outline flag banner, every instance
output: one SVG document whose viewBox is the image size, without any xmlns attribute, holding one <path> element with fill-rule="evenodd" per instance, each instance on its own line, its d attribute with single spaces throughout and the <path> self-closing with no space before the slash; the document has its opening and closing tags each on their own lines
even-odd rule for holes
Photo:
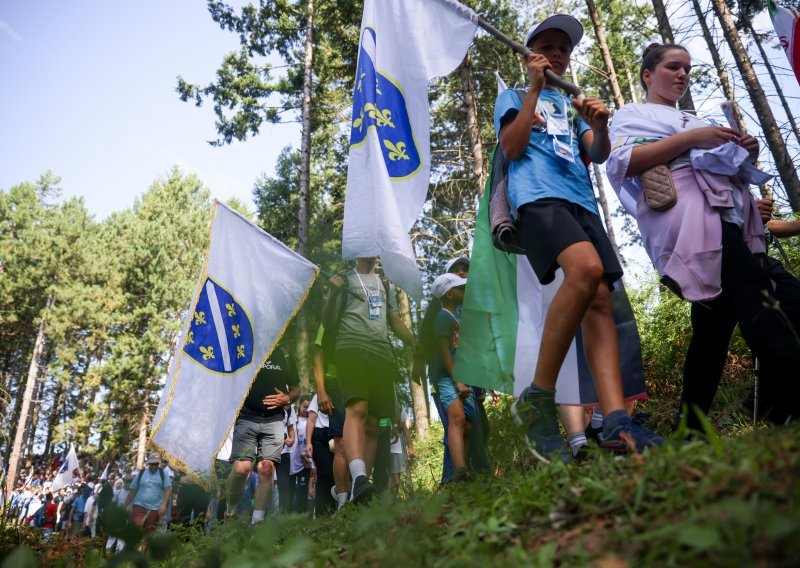
<svg viewBox="0 0 800 568">
<path fill-rule="evenodd" d="M 768 5 L 768 10 L 774 26 L 779 42 L 785 51 L 790 64 L 799 83 L 800 81 L 800 16 L 796 10 L 783 7 L 777 4 L 773 0 L 769 0 Z"/>
<path fill-rule="evenodd" d="M 110 461 L 105 467 L 99 479 L 102 480 L 107 480 L 109 475 L 110 465 Z"/>
<path fill-rule="evenodd" d="M 79 468 L 79 464 L 73 443 L 71 444 L 66 458 L 61 465 L 56 475 L 50 488 L 50 492 L 54 493 L 65 487 L 69 486 L 78 479 L 74 475 L 74 471 Z"/>
<path fill-rule="evenodd" d="M 173 359 L 159 405 L 150 440 L 151 444 L 169 459 L 172 466 L 200 477 L 211 475 L 215 457 L 228 436 L 256 374 L 269 356 L 291 320 L 305 300 L 318 273 L 318 268 L 248 220 L 218 201 L 213 210 L 209 249 L 190 310 L 187 315 L 179 348 Z"/>
<path fill-rule="evenodd" d="M 551 302 L 563 280 L 563 272 L 558 269 L 554 282 L 542 286 L 526 257 L 503 252 L 493 246 L 488 212 L 490 189 L 489 184 L 480 201 L 467 287 L 462 312 L 453 376 L 460 382 L 517 395 L 533 381 L 544 323 Z M 612 305 L 620 346 L 624 398 L 628 400 L 647 398 L 641 355 L 641 344 L 632 309 L 621 281 L 617 281 L 612 294 Z M 584 357 L 582 338 L 579 331 L 566 356 L 556 384 L 556 403 L 568 405 L 596 405 L 598 401 L 592 376 Z"/>
<path fill-rule="evenodd" d="M 430 127 L 428 84 L 431 79 L 448 74 L 460 64 L 472 42 L 477 28 L 477 14 L 454 0 L 365 0 L 354 91 L 343 230 L 343 257 L 347 259 L 369 256 L 380 256 L 384 270 L 389 279 L 409 293 L 417 301 L 421 301 L 422 285 L 409 232 L 422 211 L 430 179 Z"/>
</svg>

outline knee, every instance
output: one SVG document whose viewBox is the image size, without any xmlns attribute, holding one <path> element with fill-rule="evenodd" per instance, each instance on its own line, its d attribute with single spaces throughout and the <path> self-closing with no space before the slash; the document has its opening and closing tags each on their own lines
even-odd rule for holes
<svg viewBox="0 0 800 568">
<path fill-rule="evenodd" d="M 601 279 L 597 286 L 595 294 L 589 307 L 591 311 L 597 314 L 611 317 L 612 313 L 612 305 L 610 291 L 605 281 Z"/>
<path fill-rule="evenodd" d="M 359 401 L 346 407 L 346 415 L 345 425 L 348 420 L 353 421 L 353 420 L 361 422 L 366 421 L 368 414 L 368 410 L 366 401 Z"/>
<path fill-rule="evenodd" d="M 599 259 L 588 259 L 572 267 L 571 271 L 565 271 L 565 280 L 564 284 L 572 287 L 587 297 L 596 295 L 597 290 L 603 281 L 604 273 L 604 269 Z"/>
<path fill-rule="evenodd" d="M 232 472 L 235 476 L 240 477 L 247 475 L 251 471 L 252 467 L 252 462 L 245 460 L 240 460 L 236 462 Z"/>
<path fill-rule="evenodd" d="M 274 463 L 270 460 L 263 460 L 258 463 L 257 469 L 259 476 L 264 477 L 271 479 L 273 478 L 275 471 L 275 467 Z"/>
</svg>

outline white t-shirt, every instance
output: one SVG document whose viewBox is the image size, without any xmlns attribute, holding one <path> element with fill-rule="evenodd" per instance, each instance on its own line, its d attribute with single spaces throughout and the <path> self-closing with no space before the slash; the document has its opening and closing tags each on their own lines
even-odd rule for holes
<svg viewBox="0 0 800 568">
<path fill-rule="evenodd" d="M 307 417 L 297 416 L 297 421 L 295 425 L 295 442 L 291 449 L 290 474 L 294 475 L 306 468 L 302 458 L 305 453 L 307 444 L 306 433 Z"/>
<path fill-rule="evenodd" d="M 297 416 L 295 412 L 293 405 L 288 412 L 284 411 L 284 418 L 283 422 L 284 426 L 284 439 L 288 438 L 288 428 L 291 424 L 295 429 L 295 446 L 297 441 Z M 291 453 L 292 448 L 284 445 L 282 451 L 282 455 Z"/>
<path fill-rule="evenodd" d="M 86 501 L 85 506 L 84 513 L 84 526 L 90 526 L 92 511 L 95 501 L 95 497 L 93 493 Z"/>
<path fill-rule="evenodd" d="M 403 454 L 402 446 L 402 442 L 401 437 L 403 436 L 402 429 L 398 427 L 398 436 L 392 439 L 390 447 L 390 452 L 396 454 Z M 400 421 L 403 425 L 407 422 L 408 418 L 406 413 L 404 409 L 401 409 L 400 416 Z"/>
<path fill-rule="evenodd" d="M 317 395 L 315 394 L 312 399 L 309 405 L 308 411 L 309 413 L 313 412 L 317 414 L 317 418 L 315 424 L 315 428 L 325 428 L 329 427 L 329 418 L 327 414 L 320 412 L 318 408 L 318 404 Z"/>
</svg>

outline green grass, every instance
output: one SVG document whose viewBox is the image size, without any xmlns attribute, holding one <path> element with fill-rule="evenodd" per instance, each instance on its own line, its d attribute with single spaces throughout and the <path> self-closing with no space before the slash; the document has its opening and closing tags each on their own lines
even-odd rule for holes
<svg viewBox="0 0 800 568">
<path fill-rule="evenodd" d="M 394 504 L 386 495 L 367 507 L 346 509 L 336 516 L 312 521 L 297 516 L 270 520 L 254 531 L 243 522 L 224 524 L 208 535 L 199 530 L 179 532 L 155 548 L 162 560 L 151 564 L 164 567 L 331 566 L 409 566 L 452 567 L 516 564 L 524 566 L 628 565 L 635 566 L 787 566 L 800 564 L 800 549 L 795 545 L 800 535 L 800 484 L 800 425 L 757 430 L 733 437 L 673 445 L 651 453 L 619 459 L 597 450 L 589 461 L 578 465 L 535 466 L 522 447 L 522 438 L 507 419 L 496 416 L 489 450 L 492 457 L 504 459 L 499 478 L 489 475 L 441 489 L 436 486 L 441 461 L 441 430 L 435 426 L 428 440 L 415 444 L 420 457 L 414 468 L 414 490 Z M 78 555 L 72 552 L 66 565 L 100 566 L 104 562 L 94 550 Z M 503 407 L 490 413 L 506 414 Z M 36 551 L 41 559 L 47 548 Z"/>
</svg>

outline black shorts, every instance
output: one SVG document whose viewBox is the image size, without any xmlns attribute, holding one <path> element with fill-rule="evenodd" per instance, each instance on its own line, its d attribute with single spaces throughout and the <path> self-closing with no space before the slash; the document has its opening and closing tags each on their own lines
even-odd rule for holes
<svg viewBox="0 0 800 568">
<path fill-rule="evenodd" d="M 560 253 L 573 244 L 580 242 L 592 242 L 602 263 L 609 288 L 613 288 L 613 283 L 622 277 L 623 271 L 599 217 L 579 205 L 564 200 L 548 198 L 525 204 L 519 208 L 518 231 L 520 242 L 525 249 L 527 257 L 539 279 L 541 284 L 546 285 L 553 281 L 558 267 L 557 258 Z"/>
<path fill-rule="evenodd" d="M 326 385 L 326 391 L 330 397 L 333 404 L 334 408 L 329 417 L 328 438 L 343 437 L 344 417 L 345 405 L 341 395 L 338 379 L 328 381 Z"/>
<path fill-rule="evenodd" d="M 353 348 L 337 350 L 336 356 L 337 366 L 337 379 L 341 393 L 341 397 L 345 406 L 365 399 L 369 403 L 368 412 L 370 416 L 379 418 L 395 416 L 395 404 L 394 381 L 397 371 L 394 362 L 365 350 Z"/>
</svg>

